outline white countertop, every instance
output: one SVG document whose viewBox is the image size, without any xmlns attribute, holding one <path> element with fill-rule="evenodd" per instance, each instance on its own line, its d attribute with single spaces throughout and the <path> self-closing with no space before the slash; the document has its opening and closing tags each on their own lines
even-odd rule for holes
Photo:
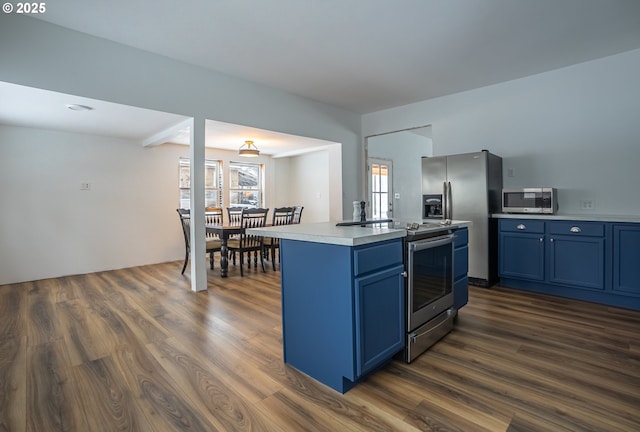
<svg viewBox="0 0 640 432">
<path fill-rule="evenodd" d="M 402 225 L 397 228 L 383 228 L 375 226 L 336 226 L 336 222 L 320 222 L 318 223 L 306 223 L 247 229 L 247 233 L 292 240 L 349 246 L 356 246 L 405 237 L 407 232 Z M 450 228 L 457 228 L 469 226 L 470 222 L 466 221 L 452 221 L 451 225 L 433 228 L 433 231 Z"/>
<path fill-rule="evenodd" d="M 490 215 L 492 218 L 517 219 L 528 219 L 551 220 L 565 220 L 607 222 L 621 222 L 640 223 L 640 215 L 595 215 L 573 214 L 555 214 L 551 215 L 533 214 L 512 214 L 498 213 Z"/>
<path fill-rule="evenodd" d="M 405 229 L 394 229 L 374 227 L 369 226 L 365 227 L 357 226 L 336 226 L 336 222 L 320 222 L 318 223 L 307 223 L 284 225 L 260 228 L 248 228 L 247 233 L 292 240 L 296 240 L 312 242 L 350 246 L 355 246 L 403 237 L 407 235 Z"/>
</svg>

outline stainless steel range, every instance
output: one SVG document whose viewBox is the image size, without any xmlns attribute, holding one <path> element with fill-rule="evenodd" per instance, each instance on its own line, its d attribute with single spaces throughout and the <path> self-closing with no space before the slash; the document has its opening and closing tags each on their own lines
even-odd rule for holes
<svg viewBox="0 0 640 432">
<path fill-rule="evenodd" d="M 404 355 L 404 360 L 409 363 L 452 330 L 455 316 L 453 288 L 454 282 L 453 239 L 453 231 L 443 224 L 408 224 L 404 250 L 407 275 L 406 287 L 407 309 L 406 341 Z"/>
</svg>

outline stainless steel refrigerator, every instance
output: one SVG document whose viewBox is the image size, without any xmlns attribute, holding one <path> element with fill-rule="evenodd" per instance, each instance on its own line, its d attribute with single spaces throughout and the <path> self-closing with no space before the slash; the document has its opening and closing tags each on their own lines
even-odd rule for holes
<svg viewBox="0 0 640 432">
<path fill-rule="evenodd" d="M 469 229 L 469 284 L 488 287 L 497 282 L 497 222 L 490 217 L 491 214 L 500 212 L 501 205 L 502 173 L 502 161 L 501 157 L 484 150 L 480 152 L 436 157 L 422 157 L 422 196 L 423 219 L 426 223 L 435 219 L 467 220 L 473 222 Z"/>
</svg>

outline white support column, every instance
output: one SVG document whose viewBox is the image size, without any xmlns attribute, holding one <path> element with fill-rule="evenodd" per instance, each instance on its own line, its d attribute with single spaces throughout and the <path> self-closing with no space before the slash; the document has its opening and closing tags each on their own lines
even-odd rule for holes
<svg viewBox="0 0 640 432">
<path fill-rule="evenodd" d="M 206 251 L 205 226 L 205 173 L 205 131 L 206 123 L 204 117 L 195 117 L 191 126 L 190 165 L 190 196 L 191 202 L 190 206 L 191 210 L 190 215 L 191 221 L 190 225 L 191 229 L 191 255 L 190 259 L 191 265 L 191 285 L 192 291 L 202 291 L 207 289 L 207 270 L 205 256 Z"/>
</svg>

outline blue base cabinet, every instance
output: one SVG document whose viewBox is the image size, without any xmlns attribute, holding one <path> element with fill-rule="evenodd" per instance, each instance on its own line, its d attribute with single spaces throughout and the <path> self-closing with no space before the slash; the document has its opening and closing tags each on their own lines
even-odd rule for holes
<svg viewBox="0 0 640 432">
<path fill-rule="evenodd" d="M 618 293 L 632 295 L 640 295 L 640 224 L 614 224 L 613 229 L 613 290 Z"/>
<path fill-rule="evenodd" d="M 581 288 L 604 290 L 605 286 L 604 274 L 605 270 L 605 223 L 593 222 L 549 221 L 547 225 L 549 250 L 549 270 L 548 274 L 549 282 L 575 286 Z"/>
<path fill-rule="evenodd" d="M 640 224 L 618 224 L 603 222 L 560 220 L 514 219 L 499 220 L 499 267 L 500 285 L 632 309 L 640 310 L 640 268 Z"/>
<path fill-rule="evenodd" d="M 545 243 L 544 238 L 544 222 L 529 220 L 509 220 L 500 220 L 499 229 L 499 276 L 504 277 L 509 277 L 540 281 L 544 280 Z"/>
<path fill-rule="evenodd" d="M 454 231 L 454 309 L 458 310 L 468 303 L 468 267 L 469 263 L 468 256 L 468 228 L 461 228 Z"/>
<path fill-rule="evenodd" d="M 284 361 L 302 372 L 336 390 L 343 393 L 350 389 L 365 376 L 386 363 L 397 353 L 404 348 L 405 298 L 402 256 L 402 238 L 354 247 L 320 243 L 281 239 L 281 261 Z"/>
</svg>

